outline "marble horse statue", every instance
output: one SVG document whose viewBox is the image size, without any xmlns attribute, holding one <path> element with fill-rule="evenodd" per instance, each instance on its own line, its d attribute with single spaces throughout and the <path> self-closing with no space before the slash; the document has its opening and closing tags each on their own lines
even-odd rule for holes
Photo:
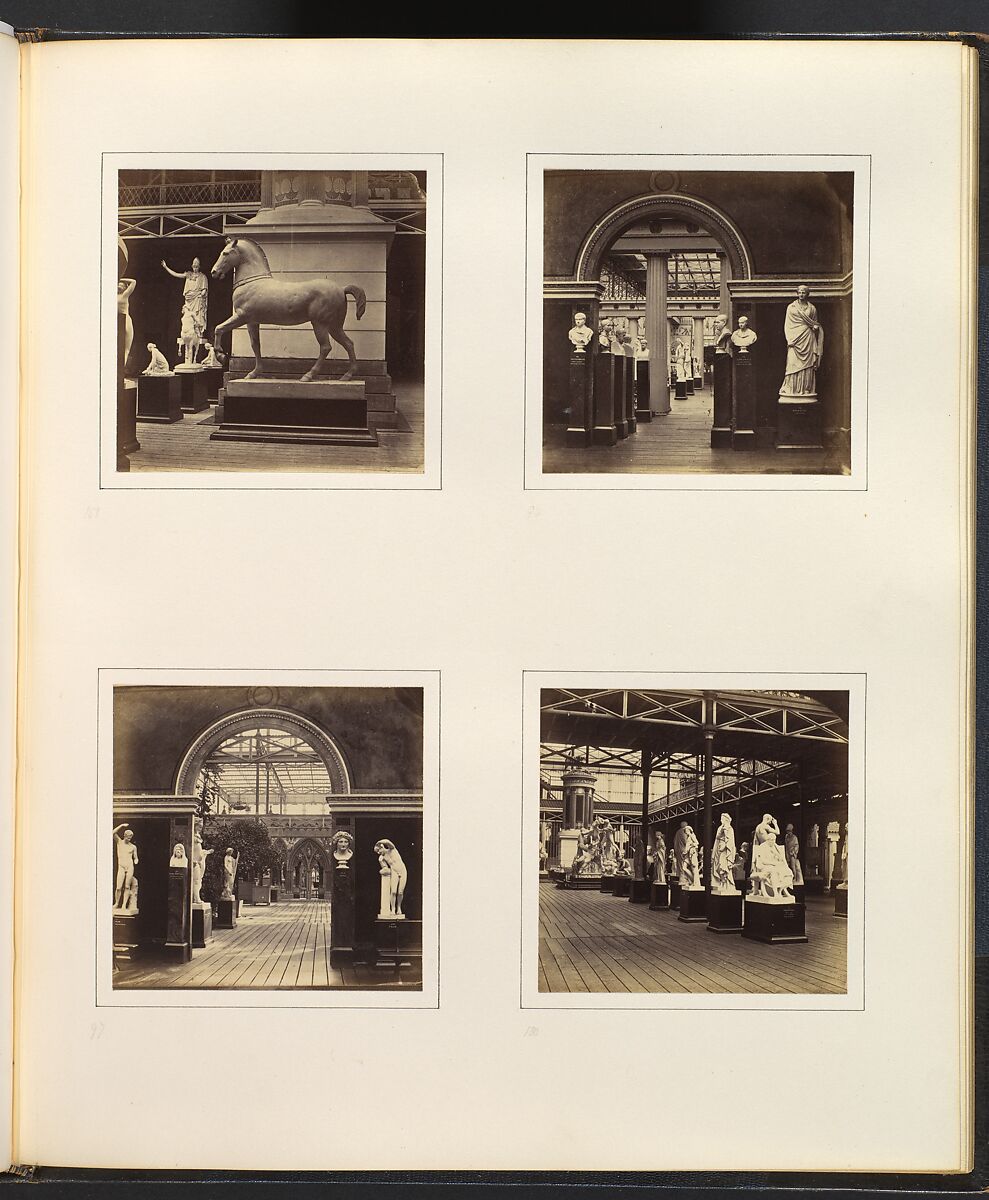
<svg viewBox="0 0 989 1200">
<path fill-rule="evenodd" d="M 311 323 L 319 345 L 319 354 L 315 363 L 300 379 L 304 382 L 311 381 L 319 374 L 331 349 L 331 337 L 346 350 L 350 364 L 340 380 L 345 381 L 354 378 L 357 362 L 353 342 L 343 331 L 348 295 L 356 301 L 356 319 L 363 317 L 366 306 L 366 293 L 357 285 L 340 286 L 332 281 L 316 278 L 294 281 L 274 280 L 265 253 L 258 244 L 249 238 L 231 236 L 211 269 L 212 278 L 222 278 L 234 270 L 233 315 L 214 329 L 213 347 L 219 347 L 219 336 L 229 330 L 247 325 L 255 360 L 254 369 L 245 377 L 251 380 L 261 375 L 260 323 L 290 326 Z M 217 355 L 224 366 L 228 358 L 217 350 Z"/>
</svg>

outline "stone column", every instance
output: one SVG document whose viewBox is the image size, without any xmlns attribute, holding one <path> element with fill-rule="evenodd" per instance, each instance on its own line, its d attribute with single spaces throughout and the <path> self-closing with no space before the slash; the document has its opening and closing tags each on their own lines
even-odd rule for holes
<svg viewBox="0 0 989 1200">
<path fill-rule="evenodd" d="M 712 724 L 714 693 L 706 693 L 704 701 L 705 715 L 704 742 L 704 791 L 703 836 L 704 857 L 703 866 L 703 881 L 706 893 L 711 894 L 711 864 L 713 844 L 712 812 L 713 798 L 713 744 L 714 730 Z"/>
<path fill-rule="evenodd" d="M 668 255 L 664 253 L 646 255 L 646 305 L 645 316 L 646 336 L 650 353 L 650 401 L 648 410 L 637 410 L 638 420 L 651 420 L 653 415 L 668 413 L 670 409 L 668 374 L 669 346 L 667 316 Z"/>
<path fill-rule="evenodd" d="M 735 328 L 730 308 L 731 304 L 728 283 L 730 268 L 727 255 L 723 253 L 718 253 L 718 257 L 720 277 L 720 296 L 719 311 L 728 317 L 728 328 Z"/>
<path fill-rule="evenodd" d="M 581 827 L 589 825 L 594 818 L 593 799 L 596 776 L 584 767 L 573 766 L 562 773 L 561 781 L 563 786 L 563 826 L 560 836 L 560 856 L 562 869 L 569 869 L 576 853 L 577 841 L 577 832 Z"/>
</svg>

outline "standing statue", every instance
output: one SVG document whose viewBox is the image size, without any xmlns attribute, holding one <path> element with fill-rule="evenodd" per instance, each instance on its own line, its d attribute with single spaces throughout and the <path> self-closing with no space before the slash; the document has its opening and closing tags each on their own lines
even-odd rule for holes
<svg viewBox="0 0 989 1200">
<path fill-rule="evenodd" d="M 117 312 L 125 317 L 125 327 L 123 360 L 126 365 L 133 342 L 134 332 L 133 323 L 129 310 L 129 300 L 136 286 L 136 280 L 131 278 L 123 277 L 118 280 L 117 299 Z"/>
<path fill-rule="evenodd" d="M 750 348 L 757 340 L 757 334 L 753 329 L 749 328 L 747 316 L 742 315 L 738 319 L 738 327 L 730 336 L 730 341 L 736 352 L 740 354 L 748 354 Z"/>
<path fill-rule="evenodd" d="M 799 859 L 799 841 L 796 835 L 792 823 L 787 823 L 785 831 L 784 840 L 785 856 L 789 867 L 793 875 L 795 886 L 803 885 L 804 880 Z"/>
<path fill-rule="evenodd" d="M 840 862 L 841 882 L 836 885 L 836 887 L 844 890 L 848 889 L 848 826 L 846 822 L 844 829 L 844 837 L 842 843 L 842 849 Z"/>
<path fill-rule="evenodd" d="M 578 831 L 577 845 L 575 855 L 570 868 L 570 872 L 572 879 L 580 874 L 585 867 L 589 866 L 594 856 L 595 845 L 592 830 L 588 827 L 581 827 Z"/>
<path fill-rule="evenodd" d="M 132 830 L 124 823 L 115 827 L 113 831 L 116 853 L 116 871 L 114 905 L 114 912 L 122 914 L 134 914 L 138 913 L 137 902 L 137 882 L 135 869 L 139 862 L 138 850 Z"/>
<path fill-rule="evenodd" d="M 788 346 L 784 380 L 779 392 L 780 398 L 791 400 L 796 399 L 812 400 L 816 398 L 816 376 L 824 346 L 824 331 L 819 323 L 815 306 L 809 302 L 809 290 L 806 285 L 800 285 L 797 290 L 797 299 L 787 306 L 784 324 L 784 332 Z"/>
<path fill-rule="evenodd" d="M 151 355 L 151 359 L 147 368 L 143 372 L 144 375 L 162 375 L 171 373 L 171 368 L 163 354 L 160 352 L 155 344 L 148 342 L 147 348 Z"/>
<path fill-rule="evenodd" d="M 737 888 L 741 891 L 741 886 L 744 882 L 746 878 L 747 868 L 747 857 L 749 846 L 748 842 L 743 842 L 737 851 L 732 867 L 733 880 Z"/>
<path fill-rule="evenodd" d="M 220 897 L 225 900 L 235 900 L 234 886 L 240 857 L 239 852 L 235 853 L 232 847 L 227 847 L 225 853 L 223 864 L 224 874 L 223 888 Z"/>
<path fill-rule="evenodd" d="M 568 333 L 568 337 L 573 346 L 576 353 L 582 354 L 586 353 L 586 346 L 592 340 L 593 332 L 586 323 L 586 314 L 582 312 L 577 312 L 574 318 L 574 325 Z"/>
<path fill-rule="evenodd" d="M 379 919 L 406 919 L 402 909 L 402 905 L 408 872 L 403 860 L 394 843 L 387 839 L 381 839 L 374 845 L 374 851 L 378 856 L 381 887 Z"/>
<path fill-rule="evenodd" d="M 699 853 L 700 846 L 696 834 L 690 825 L 686 823 L 683 857 L 680 872 L 680 883 L 681 889 L 702 889 L 701 873 Z"/>
<path fill-rule="evenodd" d="M 687 820 L 683 820 L 674 837 L 673 850 L 675 857 L 675 872 L 683 887 L 684 884 L 685 860 L 687 852 L 687 845 L 690 837 L 696 838 Z"/>
<path fill-rule="evenodd" d="M 810 831 L 807 838 L 807 844 L 808 848 L 816 849 L 819 845 L 819 825 L 815 823 L 811 827 Z"/>
<path fill-rule="evenodd" d="M 614 873 L 616 864 L 616 850 L 614 830 L 610 819 L 602 815 L 597 815 L 592 825 L 596 827 L 597 857 L 600 869 L 603 874 L 609 875 Z"/>
<path fill-rule="evenodd" d="M 209 280 L 205 273 L 201 270 L 199 257 L 194 257 L 190 271 L 178 272 L 169 268 L 165 260 L 161 260 L 161 265 L 171 277 L 184 280 L 180 341 L 184 348 L 184 361 L 187 366 L 194 364 L 199 345 L 206 329 Z"/>
<path fill-rule="evenodd" d="M 667 847 L 663 833 L 657 829 L 655 833 L 654 848 L 654 882 L 662 884 L 667 883 L 666 869 Z"/>
<path fill-rule="evenodd" d="M 734 876 L 734 866 L 737 852 L 734 833 L 730 815 L 723 812 L 714 841 L 711 859 L 711 893 L 733 895 L 737 894 Z"/>
<path fill-rule="evenodd" d="M 793 874 L 788 866 L 783 848 L 778 843 L 779 827 L 772 815 L 767 813 L 754 831 L 752 863 L 750 875 L 752 887 L 749 899 L 757 897 L 782 902 L 792 901 Z"/>
<path fill-rule="evenodd" d="M 360 320 L 366 309 L 366 296 L 363 288 L 352 284 L 342 288 L 332 281 L 317 278 L 291 281 L 274 280 L 263 248 L 250 238 L 229 238 L 211 270 L 213 278 L 221 278 L 234 270 L 233 315 L 214 329 L 213 346 L 219 347 L 218 335 L 247 324 L 256 365 L 245 379 L 259 378 L 262 370 L 260 327 L 262 323 L 287 326 L 311 323 L 319 345 L 319 355 L 312 367 L 300 379 L 304 382 L 311 381 L 319 374 L 331 349 L 331 337 L 346 350 L 350 364 L 339 380 L 347 381 L 353 378 L 357 368 L 357 360 L 353 342 L 342 330 L 347 314 L 347 297 L 351 296 L 356 302 L 356 318 Z M 221 364 L 225 365 L 226 355 L 218 354 Z"/>
<path fill-rule="evenodd" d="M 201 889 L 208 857 L 213 853 L 213 849 L 205 850 L 203 844 L 201 830 L 198 826 L 198 817 L 197 826 L 194 832 L 192 856 L 192 901 L 194 905 L 204 906 L 201 894 Z"/>
</svg>

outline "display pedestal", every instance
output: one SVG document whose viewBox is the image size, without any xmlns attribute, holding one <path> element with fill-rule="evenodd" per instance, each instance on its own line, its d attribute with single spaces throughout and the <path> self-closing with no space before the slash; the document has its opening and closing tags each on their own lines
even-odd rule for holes
<svg viewBox="0 0 989 1200">
<path fill-rule="evenodd" d="M 650 364 L 648 359 L 639 359 L 636 365 L 635 372 L 635 415 L 636 421 L 651 421 L 652 417 L 650 406 Z"/>
<path fill-rule="evenodd" d="M 742 911 L 742 893 L 733 894 L 720 894 L 712 892 L 709 898 L 708 909 L 708 930 L 717 933 L 739 933 L 743 930 Z"/>
<path fill-rule="evenodd" d="M 210 905 L 204 904 L 194 904 L 192 908 L 192 948 L 204 948 L 213 936 L 212 910 Z"/>
<path fill-rule="evenodd" d="M 752 450 L 756 448 L 755 418 L 756 407 L 755 398 L 755 374 L 751 353 L 738 351 L 732 359 L 732 437 L 731 442 L 733 450 Z"/>
<path fill-rule="evenodd" d="M 693 377 L 692 375 L 688 375 L 685 381 L 686 394 L 688 397 L 695 395 L 695 389 Z"/>
<path fill-rule="evenodd" d="M 688 922 L 708 921 L 707 909 L 707 894 L 704 888 L 681 888 L 679 899 L 679 913 L 678 920 Z"/>
<path fill-rule="evenodd" d="M 192 956 L 191 933 L 191 891 L 189 867 L 170 866 L 168 871 L 167 922 L 166 931 L 165 952 L 168 957 L 177 962 L 188 962 Z"/>
<path fill-rule="evenodd" d="M 237 901 L 233 899 L 221 899 L 216 901 L 216 918 L 214 924 L 216 929 L 234 929 L 237 918 Z"/>
<path fill-rule="evenodd" d="M 614 875 L 602 875 L 600 883 L 600 889 L 602 892 L 609 893 L 613 892 L 615 877 Z"/>
<path fill-rule="evenodd" d="M 670 909 L 679 909 L 680 897 L 680 886 L 678 878 L 670 878 L 668 882 L 669 890 Z"/>
<path fill-rule="evenodd" d="M 630 883 L 629 898 L 631 903 L 639 903 L 644 904 L 650 902 L 650 891 L 651 885 L 649 880 L 645 879 L 632 879 Z"/>
<path fill-rule="evenodd" d="M 630 894 L 631 877 L 624 875 L 616 875 L 614 878 L 614 885 L 613 892 L 614 896 L 621 898 L 628 898 Z"/>
<path fill-rule="evenodd" d="M 686 381 L 684 380 L 676 380 L 674 388 L 674 400 L 685 400 L 688 396 Z"/>
<path fill-rule="evenodd" d="M 377 435 L 368 426 L 367 405 L 364 381 L 340 382 L 329 380 L 305 382 L 272 379 L 230 380 L 221 391 L 222 423 L 210 436 L 212 440 L 246 442 L 378 446 Z"/>
<path fill-rule="evenodd" d="M 594 358 L 594 385 L 592 442 L 596 445 L 615 445 L 618 439 L 615 423 L 615 406 L 622 398 L 616 391 L 616 381 L 619 369 L 616 358 L 606 351 L 602 351 Z"/>
<path fill-rule="evenodd" d="M 171 375 L 142 375 L 137 382 L 137 420 L 152 423 L 176 423 L 184 419 L 181 407 L 181 382 L 178 376 Z"/>
<path fill-rule="evenodd" d="M 808 941 L 805 931 L 805 906 L 794 902 L 782 904 L 748 897 L 745 902 L 743 937 L 768 943 L 804 943 Z"/>
<path fill-rule="evenodd" d="M 217 400 L 219 391 L 223 383 L 223 379 L 225 370 L 221 365 L 216 367 L 203 367 L 206 383 L 207 397 L 209 401 L 214 402 Z"/>
<path fill-rule="evenodd" d="M 208 395 L 208 388 L 205 369 L 200 367 L 185 368 L 180 366 L 175 368 L 175 374 L 180 383 L 180 405 L 183 412 L 196 413 L 206 410 L 209 406 Z"/>
<path fill-rule="evenodd" d="M 713 422 L 710 441 L 711 448 L 730 448 L 732 443 L 731 418 L 731 357 L 728 353 L 715 354 L 713 369 Z"/>
<path fill-rule="evenodd" d="M 664 883 L 653 882 L 651 885 L 650 901 L 649 906 L 651 910 L 667 910 L 670 906 L 670 894 L 668 884 Z"/>
<path fill-rule="evenodd" d="M 803 904 L 805 901 L 805 884 L 794 884 L 792 889 L 794 898 L 798 904 Z"/>
<path fill-rule="evenodd" d="M 375 920 L 375 939 L 376 967 L 390 967 L 398 977 L 403 966 L 411 967 L 421 963 L 422 955 L 422 922 L 418 920 L 383 918 L 379 916 Z"/>
<path fill-rule="evenodd" d="M 848 914 L 847 908 L 848 900 L 848 888 L 836 888 L 835 893 L 835 907 L 834 912 L 835 916 L 847 918 Z"/>
<path fill-rule="evenodd" d="M 580 448 L 590 445 L 592 425 L 591 390 L 590 386 L 592 355 L 586 351 L 579 353 L 573 350 L 570 355 L 569 379 L 570 417 L 565 437 L 565 446 Z"/>
<path fill-rule="evenodd" d="M 823 893 L 825 889 L 825 882 L 822 876 L 810 877 L 805 877 L 805 893 L 814 895 Z"/>
<path fill-rule="evenodd" d="M 820 403 L 817 398 L 803 398 L 779 396 L 777 410 L 777 423 L 776 448 L 780 450 L 822 450 Z"/>
<path fill-rule="evenodd" d="M 278 902 L 279 891 L 279 887 L 272 886 L 270 890 L 270 903 L 274 904 Z"/>
<path fill-rule="evenodd" d="M 116 960 L 128 962 L 133 960 L 137 953 L 139 944 L 137 933 L 137 913 L 118 914 L 113 913 L 113 955 Z"/>
</svg>

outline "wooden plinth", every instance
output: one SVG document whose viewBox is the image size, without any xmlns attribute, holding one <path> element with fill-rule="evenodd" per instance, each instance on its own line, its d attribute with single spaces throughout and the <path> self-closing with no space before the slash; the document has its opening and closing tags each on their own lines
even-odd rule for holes
<svg viewBox="0 0 989 1200">
<path fill-rule="evenodd" d="M 303 382 L 272 379 L 230 380 L 221 392 L 222 424 L 211 436 L 211 440 L 278 443 L 378 446 L 377 436 L 368 426 L 367 403 L 363 381 L 351 382 L 321 381 Z"/>
<path fill-rule="evenodd" d="M 671 878 L 668 882 L 669 890 L 670 908 L 678 910 L 680 901 L 680 887 L 679 880 Z"/>
<path fill-rule="evenodd" d="M 731 391 L 732 371 L 731 355 L 716 353 L 713 366 L 713 421 L 710 442 L 712 449 L 731 448 L 731 427 L 732 395 Z"/>
<path fill-rule="evenodd" d="M 834 912 L 835 916 L 847 918 L 848 914 L 847 906 L 848 900 L 848 892 L 847 888 L 836 888 L 834 893 L 835 897 L 835 907 Z"/>
<path fill-rule="evenodd" d="M 205 369 L 185 371 L 177 368 L 175 374 L 180 384 L 180 407 L 184 413 L 196 413 L 206 410 L 209 406 L 207 373 Z"/>
<path fill-rule="evenodd" d="M 647 904 L 650 900 L 650 891 L 651 885 L 649 880 L 643 879 L 632 879 L 630 884 L 629 899 L 631 903 L 636 903 Z"/>
<path fill-rule="evenodd" d="M 823 449 L 821 430 L 820 402 L 815 398 L 802 399 L 780 396 L 777 407 L 777 419 L 776 448 L 780 450 L 818 450 Z"/>
<path fill-rule="evenodd" d="M 398 975 L 402 966 L 412 967 L 421 963 L 422 955 L 422 922 L 418 920 L 384 918 L 378 917 L 375 921 L 375 965 L 389 967 Z"/>
<path fill-rule="evenodd" d="M 209 905 L 198 905 L 194 904 L 192 908 L 192 948 L 204 948 L 213 937 L 212 924 L 212 911 Z"/>
<path fill-rule="evenodd" d="M 670 906 L 669 884 L 654 882 L 651 884 L 649 908 L 654 911 L 661 910 L 667 910 Z"/>
<path fill-rule="evenodd" d="M 694 922 L 707 921 L 708 917 L 707 906 L 707 892 L 703 889 L 681 888 L 679 896 L 679 911 L 678 920 L 686 922 Z"/>
<path fill-rule="evenodd" d="M 214 924 L 215 929 L 232 929 L 236 926 L 237 912 L 237 901 L 232 899 L 222 899 L 216 900 L 216 918 Z"/>
<path fill-rule="evenodd" d="M 621 898 L 628 898 L 630 894 L 631 877 L 617 874 L 614 878 L 613 896 Z"/>
<path fill-rule="evenodd" d="M 152 423 L 176 423 L 184 419 L 181 407 L 181 381 L 176 375 L 141 375 L 137 382 L 137 421 Z"/>
<path fill-rule="evenodd" d="M 761 901 L 749 898 L 745 900 L 742 937 L 771 944 L 804 943 L 808 941 L 805 931 L 805 906 L 794 902 L 783 904 Z"/>
<path fill-rule="evenodd" d="M 600 889 L 602 892 L 609 893 L 613 892 L 614 888 L 614 875 L 602 875 L 600 883 Z"/>
<path fill-rule="evenodd" d="M 708 930 L 717 933 L 739 933 L 743 930 L 742 909 L 742 894 L 730 895 L 711 893 L 708 902 Z"/>
<path fill-rule="evenodd" d="M 754 450 L 757 446 L 755 427 L 756 400 L 755 393 L 755 375 L 751 352 L 737 352 L 732 359 L 732 448 L 736 450 Z"/>
</svg>

